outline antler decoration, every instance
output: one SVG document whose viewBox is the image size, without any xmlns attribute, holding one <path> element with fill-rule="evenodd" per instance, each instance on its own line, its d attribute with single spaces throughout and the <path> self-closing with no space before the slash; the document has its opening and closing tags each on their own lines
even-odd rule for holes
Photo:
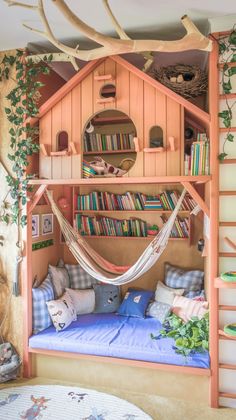
<svg viewBox="0 0 236 420">
<path fill-rule="evenodd" d="M 57 48 L 67 55 L 75 59 L 79 59 L 83 61 L 88 61 L 113 55 L 128 53 L 140 53 L 148 60 L 145 66 L 148 68 L 153 60 L 152 52 L 172 52 L 185 51 L 195 49 L 205 51 L 211 51 L 212 47 L 212 41 L 203 35 L 197 28 L 186 14 L 180 19 L 187 33 L 182 39 L 172 41 L 152 40 L 134 40 L 129 38 L 118 22 L 113 14 L 109 5 L 108 0 L 103 0 L 104 6 L 112 21 L 114 27 L 120 39 L 104 35 L 88 25 L 75 15 L 67 5 L 64 0 L 51 0 L 60 11 L 67 21 L 71 23 L 79 32 L 91 40 L 95 42 L 101 46 L 90 50 L 83 50 L 79 49 L 79 45 L 75 48 L 70 47 L 57 40 L 52 31 L 45 13 L 43 0 L 38 0 L 37 5 L 31 5 L 16 1 L 10 0 L 4 0 L 10 6 L 18 6 L 34 10 L 38 12 L 44 28 L 44 31 L 31 27 L 25 24 L 23 26 L 47 39 Z"/>
</svg>

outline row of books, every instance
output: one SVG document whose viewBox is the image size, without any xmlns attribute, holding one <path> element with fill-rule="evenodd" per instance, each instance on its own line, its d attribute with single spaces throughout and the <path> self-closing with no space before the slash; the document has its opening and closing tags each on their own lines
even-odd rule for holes
<svg viewBox="0 0 236 420">
<path fill-rule="evenodd" d="M 76 214 L 75 223 L 76 223 L 76 227 L 82 235 L 87 236 L 113 236 L 124 237 L 122 236 L 131 237 L 147 237 L 147 222 L 139 219 L 129 219 L 121 220 L 108 217 L 93 217 L 87 216 L 80 214 Z"/>
<path fill-rule="evenodd" d="M 177 216 L 172 229 L 170 238 L 171 237 L 174 238 L 188 238 L 189 236 L 189 219 L 187 218 L 182 218 L 178 216 Z M 162 215 L 161 218 L 164 224 L 166 223 L 168 219 L 167 218 L 165 215 Z"/>
<path fill-rule="evenodd" d="M 108 135 L 110 134 L 89 133 L 85 133 L 84 140 L 84 152 L 94 151 L 95 152 L 109 151 L 124 150 L 130 150 L 130 149 L 134 150 L 134 144 L 133 140 L 134 136 L 133 133 L 119 133 Z"/>
<path fill-rule="evenodd" d="M 148 226 L 147 222 L 140 219 L 134 218 L 126 219 L 122 220 L 103 216 L 98 217 L 94 216 L 88 216 L 80 214 L 76 214 L 75 221 L 75 225 L 78 230 L 82 235 L 87 236 L 105 236 L 128 237 L 148 237 Z M 188 218 L 182 218 L 178 216 L 175 221 L 171 234 L 171 238 L 189 238 L 189 223 Z M 161 218 L 164 225 L 167 222 L 168 218 L 164 214 Z"/>
<path fill-rule="evenodd" d="M 185 155 L 185 175 L 209 175 L 210 173 L 209 161 L 210 157 L 210 153 L 209 142 L 207 139 L 203 139 L 192 143 L 191 147 L 191 151 L 190 155 L 186 154 Z"/>
<path fill-rule="evenodd" d="M 113 194 L 115 193 L 93 191 L 91 193 L 83 195 L 79 195 L 76 197 L 75 208 L 78 210 L 111 210 L 109 211 L 118 210 L 122 211 L 127 210 L 173 210 L 177 204 L 180 194 L 178 191 L 165 191 L 155 196 L 151 196 L 138 192 L 137 193 L 131 192 L 127 192 L 123 194 Z M 191 211 L 196 205 L 196 203 L 189 194 L 186 194 L 181 209 L 183 210 L 187 210 Z"/>
</svg>

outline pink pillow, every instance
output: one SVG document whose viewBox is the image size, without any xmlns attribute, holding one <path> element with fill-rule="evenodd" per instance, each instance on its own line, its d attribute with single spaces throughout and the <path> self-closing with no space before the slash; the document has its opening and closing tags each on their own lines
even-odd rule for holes
<svg viewBox="0 0 236 420">
<path fill-rule="evenodd" d="M 207 313 L 208 309 L 208 302 L 202 302 L 193 300 L 182 296 L 178 296 L 176 295 L 173 302 L 172 312 L 181 318 L 186 322 L 190 320 L 192 316 L 196 316 L 200 319 Z"/>
</svg>

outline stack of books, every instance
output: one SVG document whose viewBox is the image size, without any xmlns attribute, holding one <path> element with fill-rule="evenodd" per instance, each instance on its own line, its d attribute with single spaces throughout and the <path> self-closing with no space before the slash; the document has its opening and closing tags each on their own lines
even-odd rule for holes
<svg viewBox="0 0 236 420">
<path fill-rule="evenodd" d="M 192 143 L 191 148 L 191 155 L 185 155 L 185 175 L 210 175 L 209 161 L 210 157 L 209 142 L 205 134 L 198 134 L 197 141 Z"/>
<path fill-rule="evenodd" d="M 96 152 L 109 151 L 126 150 L 130 150 L 130 149 L 134 150 L 135 146 L 133 141 L 134 135 L 133 133 L 128 134 L 126 133 L 106 134 L 92 133 L 85 133 L 84 140 L 84 152 Z"/>
<path fill-rule="evenodd" d="M 176 238 L 188 238 L 189 236 L 189 219 L 187 218 L 182 218 L 178 216 L 177 216 L 173 227 L 171 232 L 171 236 L 169 237 Z M 166 223 L 168 219 L 167 218 L 165 215 L 162 215 L 161 218 L 164 224 Z"/>
<path fill-rule="evenodd" d="M 100 192 L 95 191 L 84 195 L 79 195 L 76 197 L 75 208 L 78 210 L 93 210 L 97 211 L 101 210 L 116 211 L 132 210 L 136 211 L 149 210 L 173 210 L 177 204 L 180 194 L 178 191 L 166 191 L 155 196 L 148 196 L 139 192 L 127 192 L 123 194 L 117 194 L 106 192 Z M 187 192 L 181 206 L 181 210 L 191 211 L 197 204 Z"/>
<path fill-rule="evenodd" d="M 107 217 L 92 217 L 80 214 L 76 214 L 75 223 L 76 227 L 80 233 L 85 236 L 98 236 L 133 237 L 147 237 L 147 224 L 145 221 L 138 219 L 129 219 L 121 220 L 113 218 Z"/>
<path fill-rule="evenodd" d="M 88 162 L 84 161 L 83 162 L 82 168 L 83 174 L 83 178 L 91 178 L 95 176 L 96 175 L 96 171 L 90 166 Z"/>
</svg>

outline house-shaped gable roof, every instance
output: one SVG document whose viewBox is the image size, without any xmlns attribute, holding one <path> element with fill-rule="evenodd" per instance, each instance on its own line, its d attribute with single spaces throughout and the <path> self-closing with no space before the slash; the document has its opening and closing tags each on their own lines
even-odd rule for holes
<svg viewBox="0 0 236 420">
<path fill-rule="evenodd" d="M 147 83 L 151 85 L 162 93 L 174 100 L 185 108 L 188 112 L 199 120 L 204 123 L 209 123 L 210 119 L 210 115 L 206 112 L 196 106 L 181 96 L 171 90 L 133 65 L 123 58 L 119 56 L 110 56 L 109 58 L 125 68 Z M 94 60 L 90 62 L 86 65 L 74 76 L 64 85 L 49 99 L 40 107 L 39 118 L 45 114 L 54 106 L 69 92 L 76 86 L 89 74 L 94 70 L 95 70 L 97 66 L 103 62 L 107 58 L 101 58 L 103 59 Z"/>
</svg>

